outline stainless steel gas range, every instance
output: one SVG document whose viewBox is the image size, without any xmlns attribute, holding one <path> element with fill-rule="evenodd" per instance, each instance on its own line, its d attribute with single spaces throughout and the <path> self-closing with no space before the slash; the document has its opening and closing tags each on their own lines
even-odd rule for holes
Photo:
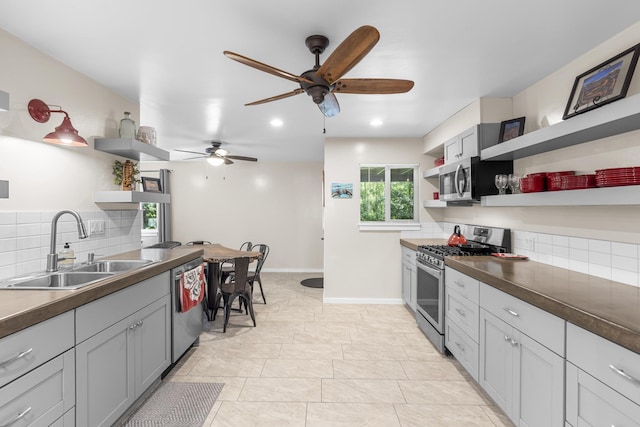
<svg viewBox="0 0 640 427">
<path fill-rule="evenodd" d="M 416 320 L 421 330 L 440 352 L 445 353 L 444 321 L 445 305 L 445 268 L 444 257 L 449 256 L 474 256 L 510 252 L 511 248 L 511 237 L 509 229 L 498 228 L 470 225 L 461 225 L 461 231 L 467 240 L 467 244 L 454 246 L 440 245 L 429 245 L 419 246 L 416 251 L 417 279 L 417 289 Z"/>
</svg>

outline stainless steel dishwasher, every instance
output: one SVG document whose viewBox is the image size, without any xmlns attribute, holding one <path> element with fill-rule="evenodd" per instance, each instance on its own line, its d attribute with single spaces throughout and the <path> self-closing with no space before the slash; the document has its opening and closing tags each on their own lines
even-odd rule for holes
<svg viewBox="0 0 640 427">
<path fill-rule="evenodd" d="M 172 310 L 172 363 L 174 363 L 197 341 L 202 330 L 203 322 L 203 308 L 202 304 L 198 304 L 185 313 L 180 311 L 180 281 L 183 273 L 192 269 L 203 263 L 203 258 L 201 257 L 187 263 L 172 269 L 171 274 L 173 281 L 171 288 Z"/>
</svg>

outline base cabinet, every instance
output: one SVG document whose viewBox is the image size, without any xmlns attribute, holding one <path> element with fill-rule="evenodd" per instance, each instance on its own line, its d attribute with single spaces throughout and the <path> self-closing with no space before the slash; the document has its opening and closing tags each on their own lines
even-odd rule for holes
<svg viewBox="0 0 640 427">
<path fill-rule="evenodd" d="M 415 251 L 405 247 L 402 247 L 402 294 L 403 302 L 415 312 L 416 308 L 417 288 L 416 290 L 417 273 L 415 261 L 416 255 Z"/>
<path fill-rule="evenodd" d="M 501 408 L 518 426 L 539 427 L 564 426 L 564 359 L 542 345 L 482 308 L 480 314 L 480 343 L 479 382 L 483 388 Z"/>
<path fill-rule="evenodd" d="M 161 374 L 170 364 L 170 299 L 168 295 L 111 326 L 76 346 L 77 406 L 77 425 L 96 426 L 111 426 Z"/>
</svg>

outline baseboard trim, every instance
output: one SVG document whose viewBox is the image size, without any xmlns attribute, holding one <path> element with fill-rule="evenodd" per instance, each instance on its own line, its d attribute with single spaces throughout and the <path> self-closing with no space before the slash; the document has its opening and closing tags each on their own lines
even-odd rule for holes
<svg viewBox="0 0 640 427">
<path fill-rule="evenodd" d="M 381 304 L 392 305 L 399 305 L 403 304 L 403 300 L 394 298 L 331 298 L 323 297 L 323 303 L 330 304 L 370 304 L 374 305 L 376 304 L 383 305 Z"/>
</svg>

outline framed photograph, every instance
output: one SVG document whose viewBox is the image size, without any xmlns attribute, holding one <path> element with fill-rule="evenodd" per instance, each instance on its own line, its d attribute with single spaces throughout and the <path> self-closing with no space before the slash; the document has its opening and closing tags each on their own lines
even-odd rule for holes
<svg viewBox="0 0 640 427">
<path fill-rule="evenodd" d="M 523 135 L 524 131 L 525 121 L 525 117 L 522 117 L 514 119 L 501 122 L 499 134 L 499 143 L 504 142 L 519 136 Z"/>
<path fill-rule="evenodd" d="M 606 104 L 625 97 L 636 66 L 640 49 L 640 43 L 584 73 L 576 78 L 562 119 L 567 119 L 576 115 L 599 107 Z"/>
<path fill-rule="evenodd" d="M 331 183 L 331 197 L 341 199 L 351 199 L 353 196 L 353 183 Z"/>
<path fill-rule="evenodd" d="M 142 187 L 144 192 L 155 192 L 159 193 L 162 192 L 161 188 L 160 179 L 156 178 L 154 178 L 142 177 Z"/>
</svg>

